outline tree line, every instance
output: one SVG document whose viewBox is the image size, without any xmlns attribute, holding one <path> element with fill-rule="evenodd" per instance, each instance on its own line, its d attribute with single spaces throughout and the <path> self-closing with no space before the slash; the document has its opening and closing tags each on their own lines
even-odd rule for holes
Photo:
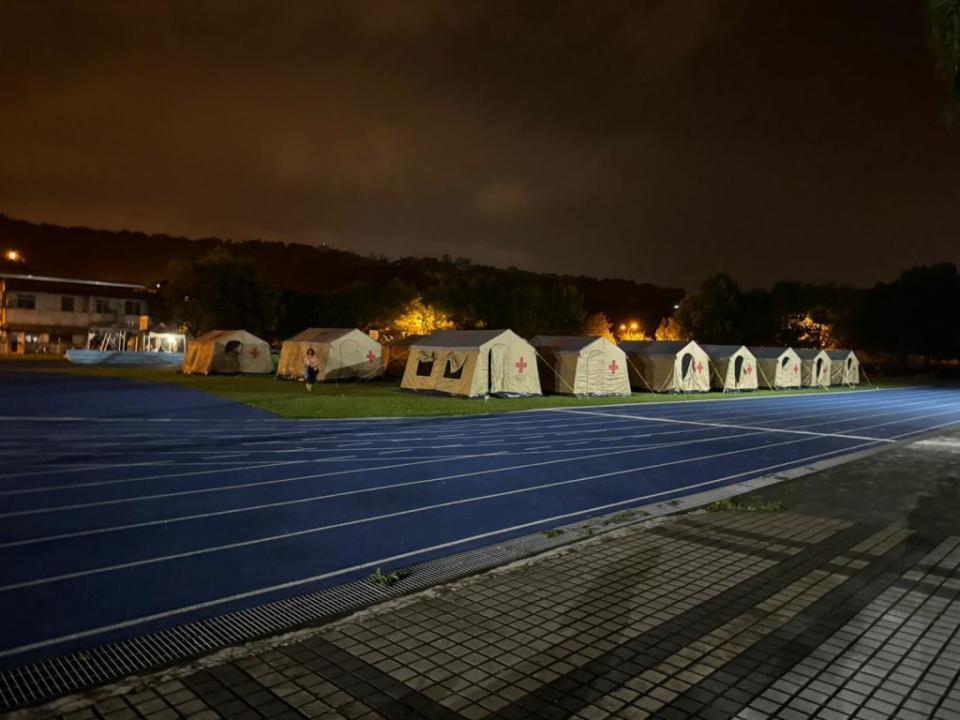
<svg viewBox="0 0 960 720">
<path fill-rule="evenodd" d="M 728 274 L 713 275 L 680 303 L 674 318 L 685 336 L 709 343 L 760 345 L 785 345 L 800 347 L 852 348 L 887 354 L 902 365 L 909 356 L 918 356 L 928 361 L 960 358 L 960 322 L 956 320 L 960 307 L 960 274 L 952 262 L 906 269 L 896 280 L 861 289 L 845 285 L 778 282 L 769 290 L 742 290 Z"/>
<path fill-rule="evenodd" d="M 889 354 L 901 363 L 912 354 L 932 361 L 960 357 L 960 274 L 953 263 L 917 267 L 903 272 L 896 280 L 863 290 L 847 285 L 779 281 L 769 289 L 742 290 L 731 276 L 722 272 L 706 279 L 698 289 L 681 300 L 675 312 L 637 314 L 644 320 L 617 326 L 601 308 L 589 306 L 582 288 L 552 276 L 531 283 L 531 273 L 521 271 L 471 272 L 459 276 L 437 275 L 431 283 L 415 284 L 397 276 L 379 285 L 358 281 L 324 294 L 277 288 L 260 272 L 256 263 L 217 248 L 202 259 L 174 266 L 162 293 L 161 317 L 185 324 L 193 334 L 224 327 L 241 327 L 270 338 L 285 338 L 309 326 L 375 328 L 388 340 L 450 327 L 463 329 L 510 328 L 526 337 L 542 334 L 601 334 L 613 339 L 694 339 L 703 343 L 849 348 Z"/>
</svg>

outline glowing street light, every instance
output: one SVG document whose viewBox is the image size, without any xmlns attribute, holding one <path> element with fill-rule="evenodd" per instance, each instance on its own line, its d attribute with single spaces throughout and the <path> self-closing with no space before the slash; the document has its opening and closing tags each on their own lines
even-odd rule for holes
<svg viewBox="0 0 960 720">
<path fill-rule="evenodd" d="M 12 262 L 24 262 L 24 257 L 19 251 L 11 249 L 12 250 L 7 250 L 4 254 L 5 259 Z"/>
</svg>

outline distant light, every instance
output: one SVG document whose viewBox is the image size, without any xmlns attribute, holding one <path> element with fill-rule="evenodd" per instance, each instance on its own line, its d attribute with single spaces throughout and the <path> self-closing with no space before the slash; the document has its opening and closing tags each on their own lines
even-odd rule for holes
<svg viewBox="0 0 960 720">
<path fill-rule="evenodd" d="M 620 324 L 619 329 L 622 330 L 626 330 L 627 328 L 628 327 L 624 324 Z"/>
<path fill-rule="evenodd" d="M 674 310 L 678 310 L 679 308 L 679 304 L 674 304 L 673 308 Z"/>
<path fill-rule="evenodd" d="M 12 262 L 23 262 L 24 258 L 20 252 L 16 250 L 7 250 L 4 255 L 6 259 Z"/>
<path fill-rule="evenodd" d="M 635 330 L 639 329 L 639 325 L 637 321 L 632 321 L 630 324 L 630 328 L 631 330 Z"/>
</svg>

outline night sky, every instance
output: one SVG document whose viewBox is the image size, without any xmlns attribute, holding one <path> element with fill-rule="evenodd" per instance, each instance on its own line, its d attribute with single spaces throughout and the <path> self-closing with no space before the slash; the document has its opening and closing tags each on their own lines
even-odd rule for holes
<svg viewBox="0 0 960 720">
<path fill-rule="evenodd" d="M 907 0 L 670 0 L 542 2 L 355 0 L 340 2 L 51 2 L 0 0 L 0 213 L 29 220 L 176 234 L 326 243 L 365 254 L 466 256 L 477 262 L 693 287 L 712 271 L 728 270 L 747 287 L 786 278 L 871 284 L 915 263 L 960 259 L 960 132 L 944 126 L 945 93 L 927 48 L 920 3 Z"/>
</svg>

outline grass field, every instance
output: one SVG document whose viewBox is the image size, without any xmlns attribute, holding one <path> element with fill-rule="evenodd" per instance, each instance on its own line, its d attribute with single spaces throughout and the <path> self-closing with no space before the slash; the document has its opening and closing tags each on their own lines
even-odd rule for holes
<svg viewBox="0 0 960 720">
<path fill-rule="evenodd" d="M 386 379 L 375 381 L 316 385 L 311 393 L 307 393 L 302 383 L 275 379 L 271 376 L 196 376 L 182 375 L 174 369 L 110 366 L 76 366 L 62 360 L 28 358 L 20 361 L 8 360 L 0 364 L 0 371 L 52 372 L 66 374 L 124 378 L 134 380 L 175 384 L 207 392 L 273 412 L 283 417 L 302 418 L 398 417 L 485 414 L 518 410 L 561 407 L 672 401 L 678 402 L 731 397 L 720 393 L 681 395 L 635 393 L 629 397 L 601 398 L 576 398 L 558 395 L 509 399 L 468 399 L 415 394 L 399 390 L 399 380 Z M 847 392 L 846 387 L 827 390 L 765 391 L 746 393 L 742 397 L 795 394 L 819 394 L 827 392 Z"/>
</svg>

